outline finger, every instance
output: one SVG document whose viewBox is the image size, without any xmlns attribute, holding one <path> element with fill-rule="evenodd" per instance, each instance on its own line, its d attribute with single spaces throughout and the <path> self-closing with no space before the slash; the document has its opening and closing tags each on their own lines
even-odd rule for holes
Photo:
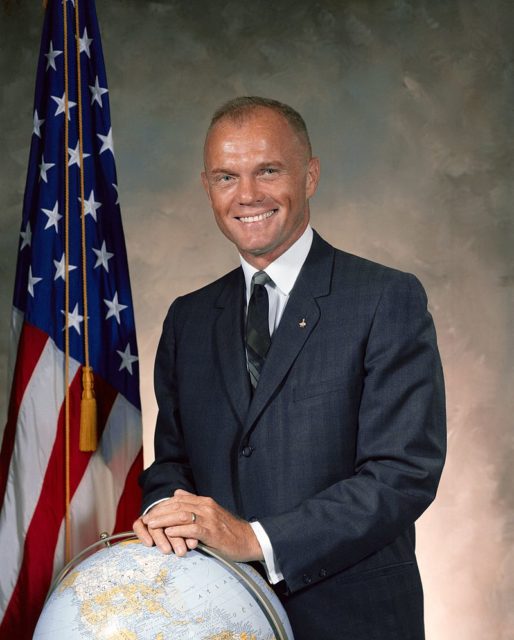
<svg viewBox="0 0 514 640">
<path fill-rule="evenodd" d="M 175 498 L 173 497 L 156 505 L 142 517 L 143 523 L 147 525 L 157 518 L 162 518 L 174 514 L 180 510 L 188 510 L 190 513 L 196 509 L 207 506 L 206 505 L 205 501 L 210 499 L 204 498 L 201 499 L 191 494 L 189 495 Z"/>
<path fill-rule="evenodd" d="M 138 538 L 144 545 L 149 547 L 153 546 L 154 542 L 152 537 L 147 528 L 140 517 L 133 523 L 133 528 L 134 532 Z"/>
<path fill-rule="evenodd" d="M 187 505 L 184 509 L 173 511 L 161 515 L 153 514 L 147 521 L 145 517 L 143 521 L 149 529 L 155 529 L 181 525 L 193 524 L 197 521 L 198 515 L 198 508 L 193 505 Z"/>
<path fill-rule="evenodd" d="M 172 547 L 168 538 L 162 529 L 149 530 L 149 531 L 153 539 L 155 544 L 159 549 L 162 553 L 167 554 L 171 553 Z"/>
<path fill-rule="evenodd" d="M 168 541 L 169 540 L 174 552 L 176 556 L 182 557 L 186 555 L 188 548 L 185 541 L 183 537 L 168 537 Z"/>
<path fill-rule="evenodd" d="M 191 524 L 189 525 L 179 525 L 165 528 L 164 531 L 168 538 L 172 538 L 179 537 L 185 540 L 190 539 L 208 543 L 208 541 L 203 539 L 209 533 L 197 524 Z"/>
<path fill-rule="evenodd" d="M 192 550 L 197 548 L 199 541 L 196 539 L 192 538 L 188 538 L 186 539 L 185 540 L 186 544 L 189 549 Z"/>
</svg>

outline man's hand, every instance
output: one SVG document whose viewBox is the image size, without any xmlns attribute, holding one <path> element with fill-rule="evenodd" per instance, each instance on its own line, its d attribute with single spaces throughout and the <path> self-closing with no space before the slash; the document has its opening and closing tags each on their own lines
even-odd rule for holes
<svg viewBox="0 0 514 640">
<path fill-rule="evenodd" d="M 262 551 L 252 528 L 249 523 L 233 515 L 215 502 L 212 498 L 198 496 L 180 489 L 175 492 L 173 497 L 156 505 L 151 511 L 134 522 L 134 530 L 142 542 L 149 546 L 155 543 L 165 554 L 172 550 L 178 555 L 184 555 L 188 548 L 193 549 L 199 541 L 231 560 L 242 561 L 263 560 Z"/>
<path fill-rule="evenodd" d="M 179 556 L 184 556 L 188 549 L 194 549 L 198 543 L 198 539 L 168 538 L 162 528 L 150 529 L 143 520 L 150 512 L 144 516 L 139 517 L 133 524 L 133 530 L 141 542 L 146 546 L 150 547 L 156 545 L 162 553 L 168 554 L 172 552 Z M 169 503 L 170 499 L 158 504 Z M 157 507 L 157 505 L 150 510 L 153 511 Z"/>
</svg>

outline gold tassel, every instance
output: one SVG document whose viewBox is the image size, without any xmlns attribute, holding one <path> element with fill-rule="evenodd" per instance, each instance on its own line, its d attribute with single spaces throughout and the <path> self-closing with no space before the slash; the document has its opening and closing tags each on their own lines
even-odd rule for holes
<svg viewBox="0 0 514 640">
<path fill-rule="evenodd" d="M 42 0 L 42 5 L 44 10 L 45 9 L 46 11 L 48 4 L 48 0 Z"/>
<path fill-rule="evenodd" d="M 95 451 L 97 447 L 97 407 L 94 389 L 94 382 L 93 371 L 91 367 L 82 367 L 82 383 L 83 389 L 81 403 L 80 430 L 80 436 L 79 447 L 81 451 Z"/>
</svg>

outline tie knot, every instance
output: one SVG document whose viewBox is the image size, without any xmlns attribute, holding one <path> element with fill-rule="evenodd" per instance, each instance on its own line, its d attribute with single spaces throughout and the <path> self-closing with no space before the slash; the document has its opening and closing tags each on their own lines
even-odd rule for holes
<svg viewBox="0 0 514 640">
<path fill-rule="evenodd" d="M 271 282 L 271 279 L 268 274 L 264 271 L 258 271 L 253 275 L 252 280 L 252 289 L 255 284 L 262 285 L 263 285 L 267 284 Z"/>
</svg>

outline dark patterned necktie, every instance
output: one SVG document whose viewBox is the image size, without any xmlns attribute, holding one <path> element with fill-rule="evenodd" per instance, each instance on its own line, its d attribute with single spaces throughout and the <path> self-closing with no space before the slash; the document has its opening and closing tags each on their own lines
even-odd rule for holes
<svg viewBox="0 0 514 640">
<path fill-rule="evenodd" d="M 271 282 L 270 277 L 263 271 L 257 271 L 252 278 L 251 295 L 248 307 L 246 330 L 246 345 L 248 369 L 252 386 L 255 389 L 257 385 L 264 362 L 271 343 L 269 328 L 269 308 L 268 293 L 264 284 Z"/>
</svg>

